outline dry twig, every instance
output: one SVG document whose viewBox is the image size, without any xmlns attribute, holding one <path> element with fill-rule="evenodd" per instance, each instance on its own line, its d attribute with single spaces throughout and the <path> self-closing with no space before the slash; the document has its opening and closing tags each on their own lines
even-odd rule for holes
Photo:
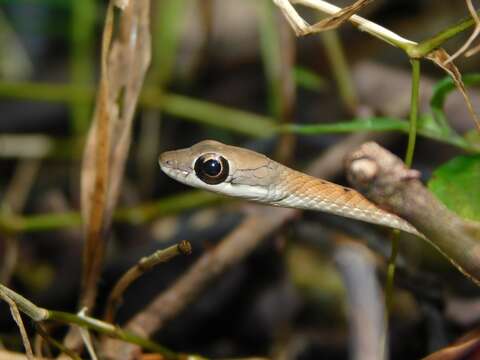
<svg viewBox="0 0 480 360">
<path fill-rule="evenodd" d="M 191 244 L 187 241 L 183 241 L 178 244 L 165 249 L 159 250 L 147 257 L 143 257 L 137 264 L 126 272 L 115 285 L 108 298 L 104 319 L 108 322 L 113 323 L 115 312 L 121 301 L 124 292 L 130 285 L 143 274 L 152 269 L 157 265 L 168 261 L 174 257 L 180 255 L 189 255 L 191 252 Z"/>
<path fill-rule="evenodd" d="M 408 169 L 400 159 L 375 143 L 370 142 L 363 145 L 357 150 L 350 154 L 347 160 L 347 174 L 351 183 L 368 197 L 372 201 L 407 220 L 429 239 L 432 245 L 451 261 L 453 265 L 475 282 L 480 285 L 480 224 L 462 219 L 448 209 L 441 203 L 422 184 L 418 179 L 419 175 L 417 171 Z"/>
</svg>

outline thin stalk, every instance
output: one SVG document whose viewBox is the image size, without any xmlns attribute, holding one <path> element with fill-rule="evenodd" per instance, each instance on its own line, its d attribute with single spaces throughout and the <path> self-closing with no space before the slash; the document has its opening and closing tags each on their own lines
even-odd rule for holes
<svg viewBox="0 0 480 360">
<path fill-rule="evenodd" d="M 416 59 L 411 59 L 412 73 L 411 101 L 409 121 L 410 125 L 409 129 L 409 133 L 407 149 L 405 158 L 405 162 L 408 167 L 411 167 L 412 164 L 415 147 L 417 131 L 417 126 L 419 107 L 419 98 L 420 76 L 420 60 Z"/>
<path fill-rule="evenodd" d="M 160 216 L 171 215 L 193 208 L 217 204 L 228 199 L 208 192 L 192 190 L 184 193 L 163 198 L 155 202 L 143 204 L 134 207 L 117 209 L 114 213 L 114 221 L 128 223 L 136 225 L 150 221 Z M 77 212 L 66 212 L 64 213 L 44 214 L 27 216 L 23 216 L 12 215 L 0 217 L 0 233 L 12 234 L 24 232 L 49 231 L 62 228 L 77 227 L 81 225 L 81 215 Z"/>
<path fill-rule="evenodd" d="M 441 31 L 429 39 L 423 41 L 416 45 L 412 45 L 407 47 L 407 54 L 412 58 L 420 58 L 425 56 L 441 46 L 450 39 L 472 27 L 475 23 L 474 19 L 471 17 L 463 20 Z"/>
<path fill-rule="evenodd" d="M 20 311 L 36 322 L 51 321 L 56 321 L 67 324 L 74 324 L 86 329 L 94 330 L 100 333 L 134 344 L 138 345 L 148 350 L 156 352 L 164 356 L 166 359 L 173 360 L 181 359 L 182 355 L 174 352 L 150 340 L 139 336 L 131 332 L 122 329 L 112 324 L 87 316 L 59 311 L 54 311 L 39 307 L 24 297 L 4 285 L 0 284 L 0 298 L 7 298 L 14 302 Z"/>
<path fill-rule="evenodd" d="M 156 352 L 163 355 L 167 359 L 176 360 L 181 359 L 181 355 L 174 352 L 161 345 L 150 340 L 139 336 L 131 332 L 122 329 L 116 326 L 92 317 L 80 315 L 59 311 L 48 310 L 48 315 L 46 320 L 56 321 L 67 324 L 74 324 L 86 329 L 94 330 L 102 334 L 122 340 L 140 346 L 145 349 Z"/>
<path fill-rule="evenodd" d="M 73 1 L 71 15 L 72 19 L 71 24 L 71 75 L 72 85 L 81 87 L 90 85 L 93 75 L 93 68 L 92 57 L 94 38 L 96 5 L 94 0 L 83 0 L 81 1 Z M 87 131 L 90 114 L 90 107 L 84 105 L 82 97 L 73 97 L 71 104 L 72 129 L 75 134 L 82 135 Z"/>
<path fill-rule="evenodd" d="M 410 110 L 410 122 L 408 143 L 405 158 L 405 164 L 409 167 L 411 167 L 415 148 L 417 129 L 419 101 L 420 69 L 420 61 L 417 59 L 411 59 L 412 71 L 411 101 Z M 398 254 L 399 240 L 399 232 L 394 230 L 391 244 L 391 253 L 388 261 L 387 270 L 387 276 L 385 289 L 386 305 L 386 321 L 388 321 L 389 314 L 390 314 L 393 301 L 393 291 L 396 266 L 396 259 Z"/>
<path fill-rule="evenodd" d="M 331 66 L 341 99 L 350 112 L 354 114 L 358 104 L 358 99 L 349 69 L 349 68 L 341 41 L 337 31 L 333 30 L 324 32 L 321 34 L 324 45 L 326 49 L 326 53 Z"/>
<path fill-rule="evenodd" d="M 167 247 L 169 248 L 159 250 L 149 256 L 141 258 L 139 262 L 122 275 L 115 285 L 108 298 L 104 318 L 104 320 L 112 323 L 114 319 L 115 313 L 120 304 L 124 293 L 129 286 L 137 279 L 145 273 L 149 271 L 159 264 L 164 263 L 179 255 L 188 255 L 192 252 L 191 244 L 187 241 L 184 240 L 178 244 Z"/>
<path fill-rule="evenodd" d="M 272 2 L 265 1 L 258 4 L 259 17 L 260 41 L 261 46 L 260 51 L 267 84 L 269 112 L 275 119 L 280 120 L 282 116 L 282 60 L 282 56 L 280 28 L 276 17 L 276 13 Z"/>
</svg>

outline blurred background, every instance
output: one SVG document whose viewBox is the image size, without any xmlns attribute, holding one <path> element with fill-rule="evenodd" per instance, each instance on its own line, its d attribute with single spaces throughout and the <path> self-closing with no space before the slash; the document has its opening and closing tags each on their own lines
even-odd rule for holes
<svg viewBox="0 0 480 360">
<path fill-rule="evenodd" d="M 326 177 L 346 185 L 340 155 L 327 160 L 321 156 L 344 145 L 373 138 L 403 158 L 408 136 L 400 132 L 341 134 L 336 130 L 315 135 L 277 134 L 273 129 L 280 124 L 326 124 L 373 116 L 408 119 L 411 75 L 408 58 L 402 51 L 361 32 L 347 22 L 337 30 L 296 38 L 277 7 L 268 0 L 151 0 L 152 60 L 135 116 L 130 150 L 101 279 L 95 315 L 101 317 L 106 299 L 116 280 L 143 256 L 186 239 L 192 244 L 193 255 L 174 259 L 139 278 L 127 291 L 115 321 L 123 325 L 175 282 L 235 230 L 253 215 L 267 218 L 270 210 L 188 189 L 163 175 L 157 164 L 159 152 L 189 146 L 207 138 L 261 151 L 295 168 L 318 170 Z M 107 2 L 94 0 L 0 0 L 0 280 L 36 303 L 50 309 L 76 311 L 81 279 L 83 239 L 80 224 L 80 177 L 83 146 L 91 122 L 100 69 L 101 38 Z M 381 334 L 381 319 L 386 262 L 390 252 L 388 230 L 333 216 L 305 212 L 286 215 L 289 224 L 276 226 L 252 247 L 211 277 L 151 335 L 160 343 L 181 352 L 197 353 L 214 358 L 262 356 L 278 359 L 347 359 L 363 349 L 360 324 L 370 336 Z M 480 313 L 480 292 L 433 249 L 411 237 L 402 238 L 390 326 L 390 359 L 418 359 L 444 347 L 476 326 Z M 465 3 L 457 0 L 376 0 L 361 11 L 361 15 L 409 39 L 420 42 L 469 15 Z M 427 181 L 438 166 L 465 152 L 463 147 L 419 136 L 413 164 Z M 450 126 L 461 135 L 475 126 L 460 94 L 452 94 L 444 107 Z M 22 353 L 21 339 L 6 305 L 0 303 L 0 345 Z M 434 84 L 446 74 L 432 64 L 422 61 L 421 114 L 429 113 Z M 477 72 L 479 57 L 455 60 L 462 73 Z M 453 54 L 469 37 L 469 30 L 444 45 Z M 311 23 L 321 20 L 321 13 L 299 6 L 300 14 Z M 473 88 L 469 93 L 474 104 L 478 104 L 478 93 Z M 345 7 L 353 2 L 336 0 L 333 4 Z"/>
</svg>

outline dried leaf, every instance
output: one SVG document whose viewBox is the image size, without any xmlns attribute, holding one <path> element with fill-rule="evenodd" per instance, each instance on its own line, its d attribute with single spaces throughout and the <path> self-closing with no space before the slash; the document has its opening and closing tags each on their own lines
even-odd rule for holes
<svg viewBox="0 0 480 360">
<path fill-rule="evenodd" d="M 464 98 L 469 111 L 472 116 L 477 127 L 480 132 L 480 119 L 474 109 L 470 99 L 467 93 L 466 88 L 462 80 L 462 76 L 460 72 L 453 62 L 448 62 L 449 56 L 447 52 L 442 48 L 433 51 L 426 57 L 440 67 L 449 74 L 455 83 L 456 86 Z"/>
<path fill-rule="evenodd" d="M 357 0 L 355 3 L 342 9 L 342 10 L 331 16 L 322 20 L 319 22 L 309 27 L 311 32 L 315 31 L 316 32 L 331 30 L 335 29 L 341 25 L 346 21 L 348 21 L 350 17 L 373 1 L 374 0 Z"/>
<path fill-rule="evenodd" d="M 82 167 L 82 213 L 86 237 L 82 299 L 82 306 L 92 307 L 96 293 L 96 285 L 103 261 L 103 254 L 114 208 L 116 204 L 129 148 L 133 117 L 139 95 L 150 60 L 150 39 L 149 22 L 150 0 L 127 1 L 119 20 L 117 36 L 112 41 L 113 21 L 113 6 L 118 6 L 119 2 L 112 0 L 108 8 L 102 44 L 102 56 L 101 63 L 102 73 L 94 117 L 87 140 Z"/>
<path fill-rule="evenodd" d="M 427 356 L 422 360 L 449 360 L 472 359 L 477 359 L 480 354 L 480 330 L 477 329 L 465 335 L 459 339 L 453 344 Z"/>
<path fill-rule="evenodd" d="M 309 24 L 300 16 L 292 5 L 288 0 L 273 0 L 274 2 L 280 9 L 297 36 L 307 35 L 309 32 L 307 29 L 309 28 Z"/>
<path fill-rule="evenodd" d="M 273 0 L 275 4 L 279 7 L 297 36 L 301 36 L 313 33 L 334 29 L 350 19 L 350 17 L 374 0 L 357 0 L 355 3 L 340 10 L 336 13 L 313 25 L 309 25 L 298 13 L 292 5 L 289 0 Z"/>
<path fill-rule="evenodd" d="M 465 52 L 465 57 L 470 57 L 476 54 L 480 51 L 480 44 L 477 45 Z"/>
<path fill-rule="evenodd" d="M 89 308 L 93 306 L 97 278 L 94 274 L 98 272 L 103 256 L 104 245 L 102 240 L 107 187 L 108 183 L 108 165 L 110 154 L 110 118 L 108 102 L 109 85 L 107 63 L 107 54 L 110 47 L 113 28 L 113 7 L 110 3 L 107 12 L 102 42 L 102 50 L 101 67 L 102 71 L 94 116 L 86 141 L 83 159 L 81 178 L 81 206 L 85 237 L 83 273 L 82 294 L 81 305 Z"/>
</svg>

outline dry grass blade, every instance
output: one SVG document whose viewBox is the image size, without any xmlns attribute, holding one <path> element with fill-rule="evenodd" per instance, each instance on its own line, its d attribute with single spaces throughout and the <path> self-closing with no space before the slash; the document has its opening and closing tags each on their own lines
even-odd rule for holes
<svg viewBox="0 0 480 360">
<path fill-rule="evenodd" d="M 297 12 L 292 5 L 289 0 L 273 0 L 276 5 L 280 8 L 283 14 L 298 37 L 299 36 L 335 29 L 351 18 L 357 12 L 374 0 L 358 0 L 353 4 L 342 9 L 341 9 L 332 15 L 313 25 L 309 25 Z"/>
<path fill-rule="evenodd" d="M 440 67 L 449 74 L 455 83 L 456 86 L 464 98 L 469 111 L 472 116 L 477 127 L 480 132 L 480 119 L 477 114 L 467 93 L 466 88 L 462 80 L 462 76 L 460 72 L 453 62 L 448 63 L 449 55 L 442 47 L 430 53 L 426 58 L 430 60 Z"/>
<path fill-rule="evenodd" d="M 309 33 L 307 29 L 309 28 L 309 24 L 300 16 L 289 1 L 290 0 L 273 0 L 274 2 L 280 9 L 290 25 L 297 36 L 305 35 Z"/>
<path fill-rule="evenodd" d="M 480 51 L 480 44 L 479 44 L 465 52 L 465 57 L 470 57 L 476 54 Z"/>
<path fill-rule="evenodd" d="M 19 329 L 24 347 L 26 352 L 26 356 L 28 360 L 34 360 L 34 357 L 31 345 L 25 328 L 19 311 L 17 306 L 14 300 L 9 297 L 5 295 L 0 295 L 5 302 L 9 305 L 12 316 Z"/>
<path fill-rule="evenodd" d="M 310 26 L 310 30 L 317 32 L 322 31 L 333 30 L 341 25 L 345 22 L 349 20 L 349 18 L 373 1 L 374 0 L 358 0 L 353 4 L 344 8 L 340 11 L 330 17 L 326 18 L 315 24 Z"/>
<path fill-rule="evenodd" d="M 108 7 L 102 43 L 102 55 L 101 64 L 102 72 L 94 117 L 88 134 L 84 152 L 81 177 L 81 201 L 82 215 L 86 240 L 84 250 L 84 268 L 82 288 L 82 298 L 80 302 L 82 306 L 91 307 L 94 301 L 97 277 L 93 273 L 98 273 L 99 263 L 104 247 L 102 237 L 108 175 L 108 166 L 110 147 L 109 142 L 110 138 L 109 129 L 110 117 L 108 103 L 108 97 L 109 87 L 106 55 L 110 46 L 113 28 L 113 7 L 110 3 Z"/>
<path fill-rule="evenodd" d="M 466 51 L 471 45 L 473 41 L 477 38 L 480 33 L 480 19 L 472 3 L 472 0 L 466 0 L 467 6 L 470 13 L 475 22 L 475 28 L 471 35 L 470 36 L 461 48 L 459 49 L 452 55 L 449 58 L 445 63 L 447 64 L 451 62 Z M 468 52 L 469 56 L 471 55 L 471 52 Z"/>
<path fill-rule="evenodd" d="M 129 147 L 133 116 L 146 71 L 150 62 L 149 0 L 122 2 L 125 7 L 120 17 L 117 36 L 112 42 L 113 20 L 113 7 L 119 1 L 111 2 L 108 8 L 102 44 L 102 73 L 94 118 L 88 137 L 84 155 L 82 171 L 82 209 L 86 238 L 82 295 L 81 305 L 89 308 L 93 306 L 96 294 L 96 285 L 101 268 L 107 232 L 111 222 L 113 210 L 117 200 Z"/>
</svg>

